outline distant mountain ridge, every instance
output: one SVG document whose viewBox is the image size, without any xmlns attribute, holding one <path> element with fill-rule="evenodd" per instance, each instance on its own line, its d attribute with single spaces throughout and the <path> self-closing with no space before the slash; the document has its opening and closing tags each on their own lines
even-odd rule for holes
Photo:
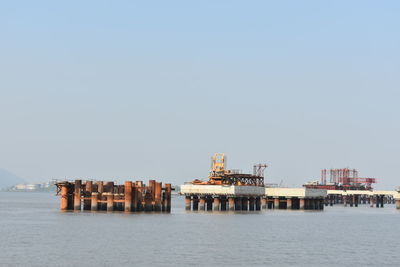
<svg viewBox="0 0 400 267">
<path fill-rule="evenodd" d="M 4 189 L 20 183 L 24 183 L 25 182 L 24 179 L 21 178 L 5 169 L 0 168 L 0 189 Z"/>
</svg>

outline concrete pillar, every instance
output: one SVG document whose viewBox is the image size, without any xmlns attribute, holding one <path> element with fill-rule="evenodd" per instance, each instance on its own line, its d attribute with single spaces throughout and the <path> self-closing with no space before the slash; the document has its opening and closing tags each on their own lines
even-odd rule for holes
<svg viewBox="0 0 400 267">
<path fill-rule="evenodd" d="M 219 211 L 220 209 L 220 198 L 218 197 L 214 197 L 213 202 L 213 210 L 215 211 Z"/>
<path fill-rule="evenodd" d="M 261 198 L 260 197 L 256 197 L 255 202 L 255 207 L 256 211 L 260 211 L 261 209 Z"/>
<path fill-rule="evenodd" d="M 229 209 L 230 211 L 234 211 L 235 209 L 235 199 L 233 197 L 229 197 L 228 200 Z"/>
<path fill-rule="evenodd" d="M 130 181 L 126 181 L 124 185 L 124 208 L 125 212 L 131 212 L 132 210 L 131 206 L 132 202 L 132 182 Z"/>
<path fill-rule="evenodd" d="M 108 192 L 107 194 L 106 192 L 107 202 L 107 211 L 113 211 L 114 209 L 114 194 L 110 192 Z"/>
<path fill-rule="evenodd" d="M 92 185 L 92 181 L 86 181 L 85 186 L 84 198 L 83 203 L 83 209 L 86 210 L 91 210 L 91 201 Z"/>
<path fill-rule="evenodd" d="M 226 211 L 227 209 L 227 198 L 224 196 L 223 195 L 220 199 L 220 210 L 222 211 Z"/>
<path fill-rule="evenodd" d="M 191 196 L 186 196 L 185 199 L 185 210 L 190 211 L 191 209 Z"/>
<path fill-rule="evenodd" d="M 82 181 L 80 180 L 75 180 L 74 191 L 74 210 L 81 210 L 81 185 Z"/>
<path fill-rule="evenodd" d="M 199 207 L 199 200 L 198 196 L 193 196 L 193 211 L 198 211 Z"/>
<path fill-rule="evenodd" d="M 291 198 L 287 198 L 287 209 L 292 209 L 292 199 Z"/>
<path fill-rule="evenodd" d="M 299 208 L 300 210 L 304 210 L 305 208 L 305 199 L 304 198 L 300 198 L 299 201 Z"/>
<path fill-rule="evenodd" d="M 241 197 L 237 197 L 236 199 L 235 197 L 235 210 L 240 211 L 242 210 L 242 201 Z"/>
<path fill-rule="evenodd" d="M 254 211 L 255 209 L 255 198 L 253 197 L 249 197 L 249 209 L 250 211 Z"/>
<path fill-rule="evenodd" d="M 280 204 L 279 198 L 274 198 L 274 209 L 279 209 L 279 202 Z"/>
<path fill-rule="evenodd" d="M 263 198 L 265 197 L 261 198 L 261 205 L 262 209 L 267 209 L 267 198 Z"/>
<path fill-rule="evenodd" d="M 248 209 L 248 197 L 242 197 L 242 209 L 243 211 L 247 211 Z"/>
<path fill-rule="evenodd" d="M 207 204 L 206 210 L 208 211 L 212 211 L 213 209 L 213 198 L 209 196 L 207 196 L 206 201 L 206 206 Z"/>
<path fill-rule="evenodd" d="M 400 199 L 396 199 L 395 201 L 396 205 L 396 209 L 400 209 Z"/>
<path fill-rule="evenodd" d="M 98 209 L 98 199 L 99 193 L 97 192 L 92 192 L 91 199 L 91 210 L 93 211 L 97 211 Z"/>
<path fill-rule="evenodd" d="M 313 204 L 315 204 L 314 199 L 306 199 L 306 203 L 308 202 L 308 205 L 306 204 L 306 209 L 307 207 L 308 206 L 308 209 L 312 210 L 315 209 L 315 205 Z"/>
<path fill-rule="evenodd" d="M 199 206 L 200 210 L 204 211 L 205 209 L 205 197 L 200 197 Z"/>
<path fill-rule="evenodd" d="M 61 186 L 61 204 L 60 209 L 63 211 L 68 210 L 68 186 L 65 184 Z"/>
</svg>

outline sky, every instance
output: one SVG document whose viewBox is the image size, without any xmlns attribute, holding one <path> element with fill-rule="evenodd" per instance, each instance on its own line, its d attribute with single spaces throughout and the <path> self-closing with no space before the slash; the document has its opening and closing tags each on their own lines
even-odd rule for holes
<svg viewBox="0 0 400 267">
<path fill-rule="evenodd" d="M 400 1 L 1 1 L 0 9 L 0 166 L 32 182 L 54 179 L 109 179 L 119 181 L 127 179 L 143 180 L 154 179 L 178 184 L 195 179 L 206 179 L 210 168 L 210 157 L 218 151 L 228 156 L 228 168 L 251 172 L 253 163 L 267 163 L 266 182 L 298 187 L 305 182 L 319 179 L 321 168 L 358 168 L 360 176 L 379 178 L 376 188 L 392 190 L 399 185 L 400 133 Z"/>
</svg>

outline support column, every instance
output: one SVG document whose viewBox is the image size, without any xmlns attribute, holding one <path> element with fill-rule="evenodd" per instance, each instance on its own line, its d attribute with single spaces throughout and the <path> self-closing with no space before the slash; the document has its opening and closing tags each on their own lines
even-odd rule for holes
<svg viewBox="0 0 400 267">
<path fill-rule="evenodd" d="M 80 180 L 75 180 L 74 191 L 74 210 L 81 210 L 81 185 L 82 181 Z"/>
<path fill-rule="evenodd" d="M 98 191 L 97 189 L 98 193 L 98 199 L 100 200 L 104 200 L 104 198 L 105 198 L 103 194 L 104 192 L 104 185 L 103 181 L 98 181 L 97 183 Z M 102 203 L 98 203 L 98 210 L 105 210 L 106 205 Z"/>
<path fill-rule="evenodd" d="M 267 198 L 263 198 L 265 197 L 261 198 L 261 205 L 262 209 L 267 209 Z"/>
<path fill-rule="evenodd" d="M 98 209 L 98 199 L 99 193 L 97 192 L 92 192 L 91 199 L 91 210 L 93 211 L 97 211 Z"/>
<path fill-rule="evenodd" d="M 249 209 L 250 211 L 254 211 L 255 209 L 255 198 L 253 197 L 249 197 Z"/>
<path fill-rule="evenodd" d="M 154 205 L 155 198 L 156 182 L 155 180 L 149 180 L 149 186 L 151 193 L 152 205 Z M 152 210 L 154 210 L 153 207 Z"/>
<path fill-rule="evenodd" d="M 221 198 L 220 196 L 220 210 L 222 211 L 226 211 L 227 209 L 227 200 L 226 196 L 222 196 Z"/>
<path fill-rule="evenodd" d="M 92 181 L 86 181 L 85 188 L 83 204 L 83 209 L 86 210 L 91 210 L 91 203 L 92 185 Z"/>
<path fill-rule="evenodd" d="M 209 196 L 207 196 L 206 201 L 206 206 L 207 204 L 206 210 L 208 211 L 212 211 L 213 209 L 212 205 L 213 203 L 213 198 Z"/>
<path fill-rule="evenodd" d="M 292 209 L 292 199 L 291 198 L 287 198 L 287 209 Z"/>
<path fill-rule="evenodd" d="M 68 188 L 66 184 L 65 184 L 61 186 L 61 204 L 60 209 L 63 211 L 68 210 Z"/>
<path fill-rule="evenodd" d="M 166 212 L 171 212 L 171 190 L 172 192 L 171 184 L 165 184 L 166 190 L 165 188 L 166 192 L 166 199 L 167 201 Z"/>
<path fill-rule="evenodd" d="M 132 183 L 132 199 L 131 210 L 134 212 L 138 211 L 138 193 L 136 183 Z M 165 210 L 166 209 L 162 210 L 165 211 Z M 163 207 L 164 209 L 164 206 Z"/>
<path fill-rule="evenodd" d="M 191 209 L 191 196 L 186 196 L 185 199 L 185 210 L 190 211 Z"/>
<path fill-rule="evenodd" d="M 107 211 L 113 211 L 114 209 L 114 194 L 112 192 L 108 192 L 107 194 L 106 192 L 107 202 Z"/>
<path fill-rule="evenodd" d="M 234 211 L 235 209 L 235 199 L 233 197 L 229 197 L 228 200 L 229 209 L 230 211 Z"/>
<path fill-rule="evenodd" d="M 279 202 L 280 204 L 279 198 L 274 198 L 274 209 L 279 209 Z"/>
<path fill-rule="evenodd" d="M 136 181 L 137 198 L 137 211 L 142 211 L 144 210 L 143 203 L 143 181 Z"/>
<path fill-rule="evenodd" d="M 247 211 L 248 209 L 248 197 L 242 197 L 242 209 L 243 211 Z"/>
<path fill-rule="evenodd" d="M 235 197 L 235 210 L 240 211 L 242 210 L 242 201 L 241 197 L 237 197 L 236 199 Z"/>
<path fill-rule="evenodd" d="M 153 211 L 154 206 L 153 205 L 153 195 L 151 187 L 147 186 L 149 187 L 146 187 L 146 192 L 144 198 L 145 205 L 144 206 L 144 211 L 149 212 Z"/>
<path fill-rule="evenodd" d="M 205 209 L 205 197 L 201 196 L 203 197 L 200 197 L 199 205 L 200 203 L 199 207 L 200 205 L 200 210 L 204 211 Z"/>
<path fill-rule="evenodd" d="M 299 201 L 299 208 L 300 210 L 304 210 L 305 208 L 305 199 L 304 198 L 300 198 Z"/>
<path fill-rule="evenodd" d="M 199 207 L 199 200 L 198 196 L 193 196 L 193 211 L 198 211 Z"/>
<path fill-rule="evenodd" d="M 154 210 L 158 212 L 161 211 L 162 211 L 162 206 L 161 202 L 162 200 L 161 196 L 162 194 L 162 183 L 160 182 L 156 182 L 155 185 L 155 199 Z"/>
<path fill-rule="evenodd" d="M 256 197 L 255 201 L 256 201 L 255 205 L 256 211 L 260 211 L 261 209 L 261 198 L 260 197 Z"/>
<path fill-rule="evenodd" d="M 132 210 L 131 206 L 132 202 L 132 182 L 130 181 L 126 181 L 124 185 L 124 208 L 125 212 L 131 212 Z"/>
<path fill-rule="evenodd" d="M 309 199 L 309 209 L 311 210 L 315 210 L 315 199 L 313 198 L 311 199 Z"/>
<path fill-rule="evenodd" d="M 218 197 L 214 197 L 213 200 L 213 210 L 215 211 L 219 211 L 220 209 L 220 197 L 216 196 Z"/>
</svg>

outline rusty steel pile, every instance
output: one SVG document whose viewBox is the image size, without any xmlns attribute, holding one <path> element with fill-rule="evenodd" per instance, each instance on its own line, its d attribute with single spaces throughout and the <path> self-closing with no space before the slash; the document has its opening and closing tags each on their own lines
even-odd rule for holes
<svg viewBox="0 0 400 267">
<path fill-rule="evenodd" d="M 147 186 L 141 181 L 132 182 L 127 180 L 123 185 L 116 185 L 112 182 L 96 181 L 98 182 L 89 181 L 75 180 L 74 182 L 64 181 L 56 183 L 57 191 L 57 195 L 61 194 L 61 204 L 60 209 L 63 211 L 73 210 L 78 211 L 82 210 L 95 211 L 114 211 L 137 212 L 171 212 L 171 184 L 165 184 L 163 187 L 161 182 L 157 182 L 154 180 L 149 180 L 149 185 Z"/>
</svg>

